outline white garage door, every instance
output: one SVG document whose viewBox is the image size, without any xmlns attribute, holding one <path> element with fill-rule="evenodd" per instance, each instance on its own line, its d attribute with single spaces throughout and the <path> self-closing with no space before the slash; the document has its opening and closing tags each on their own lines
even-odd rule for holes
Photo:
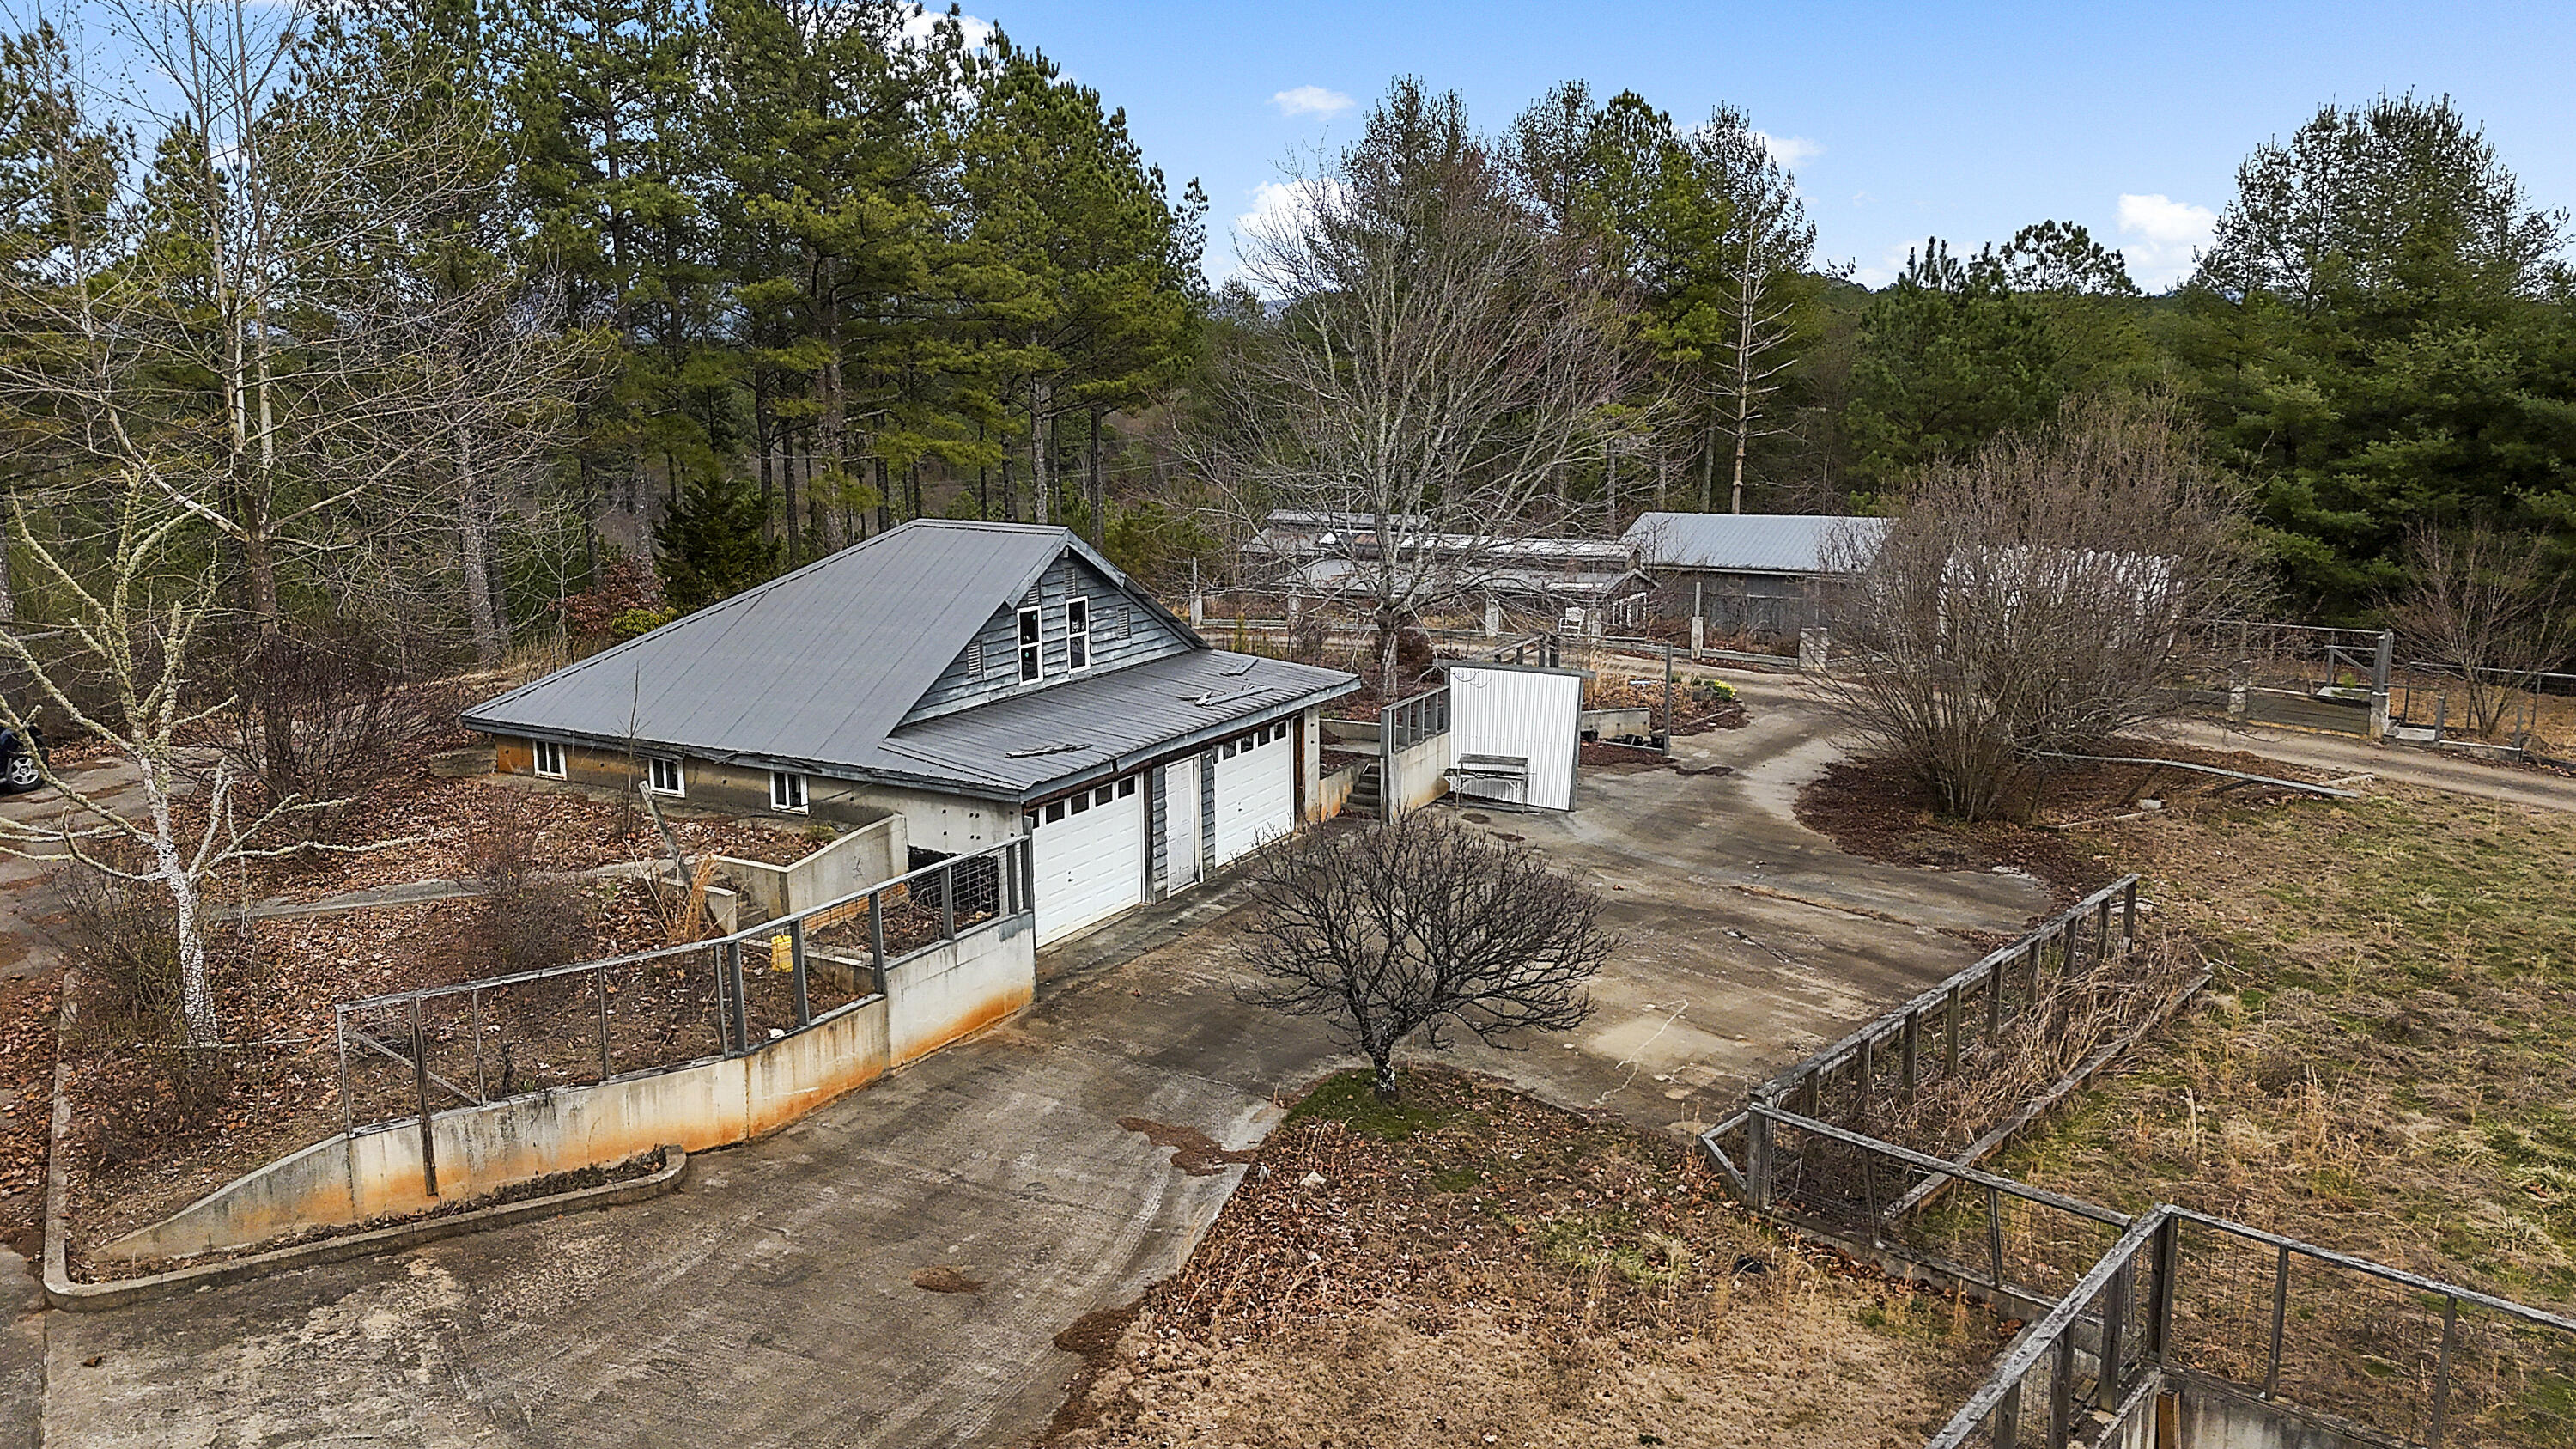
<svg viewBox="0 0 2576 1449">
<path fill-rule="evenodd" d="M 1295 822 L 1295 763 L 1290 724 L 1282 721 L 1224 742 L 1215 750 L 1214 783 L 1215 827 L 1213 835 L 1214 857 L 1221 864 L 1241 856 L 1292 830 Z"/>
<path fill-rule="evenodd" d="M 1037 941 L 1042 946 L 1142 902 L 1143 891 L 1144 796 L 1133 776 L 1040 807 L 1025 818 L 1032 831 Z"/>
</svg>

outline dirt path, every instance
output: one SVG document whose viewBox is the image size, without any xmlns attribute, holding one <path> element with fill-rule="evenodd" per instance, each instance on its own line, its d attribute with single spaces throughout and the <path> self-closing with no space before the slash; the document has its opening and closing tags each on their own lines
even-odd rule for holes
<svg viewBox="0 0 2576 1449">
<path fill-rule="evenodd" d="M 2508 765 L 2493 765 L 2404 746 L 2378 745 L 2353 737 L 2267 728 L 2232 729 L 2211 721 L 2181 720 L 2158 726 L 2151 733 L 2177 742 L 2216 749 L 2240 750 L 2337 773 L 2367 773 L 2450 793 L 2544 809 L 2576 812 L 2576 779 Z"/>
</svg>

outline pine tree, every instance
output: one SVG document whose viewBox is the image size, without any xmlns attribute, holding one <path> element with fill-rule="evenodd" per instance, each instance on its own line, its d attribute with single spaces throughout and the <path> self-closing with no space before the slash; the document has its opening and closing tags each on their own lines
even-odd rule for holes
<svg viewBox="0 0 2576 1449">
<path fill-rule="evenodd" d="M 666 597 L 672 606 L 684 612 L 702 608 L 774 576 L 779 566 L 780 545 L 765 536 L 762 501 L 748 480 L 730 475 L 703 475 L 690 480 L 654 526 L 654 542 Z"/>
</svg>

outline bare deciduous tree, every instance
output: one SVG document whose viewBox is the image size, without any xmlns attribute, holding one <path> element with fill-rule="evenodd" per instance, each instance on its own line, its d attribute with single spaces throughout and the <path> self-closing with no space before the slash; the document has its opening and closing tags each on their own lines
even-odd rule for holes
<svg viewBox="0 0 2576 1449">
<path fill-rule="evenodd" d="M 190 1047 L 213 1047 L 221 1037 L 205 947 L 203 912 L 207 881 L 229 865 L 285 852 L 258 843 L 277 821 L 314 804 L 291 796 L 268 803 L 246 816 L 237 811 L 244 777 L 220 754 L 203 771 L 185 741 L 226 704 L 194 709 L 186 702 L 193 651 L 215 611 L 212 575 L 183 565 L 194 515 L 174 507 L 147 478 L 129 476 L 111 562 L 98 577 L 84 577 L 16 515 L 17 544 L 48 593 L 67 601 L 69 617 L 60 622 L 78 646 L 68 660 L 41 658 L 19 631 L 0 631 L 0 656 L 16 664 L 32 686 L 32 700 L 0 693 L 0 721 L 27 739 L 37 705 L 56 711 L 84 736 L 103 742 L 134 772 L 143 797 L 139 810 L 111 803 L 106 794 L 64 778 L 39 753 L 39 772 L 61 795 L 65 812 L 54 825 L 0 820 L 0 850 L 32 859 L 69 859 L 121 880 L 151 884 L 166 893 L 172 906 L 182 1020 Z"/>
<path fill-rule="evenodd" d="M 2407 551 L 2413 583 L 2392 611 L 2392 622 L 2415 654 L 2459 674 L 2472 728 L 2482 737 L 2492 737 L 2501 725 L 2510 701 L 2542 672 L 2564 662 L 2576 642 L 2576 609 L 2565 572 L 2553 565 L 2548 539 L 2512 536 L 2482 525 L 2448 531 L 2420 524 L 2409 532 Z"/>
<path fill-rule="evenodd" d="M 363 577 L 347 556 L 395 553 L 429 536 L 452 570 L 462 564 L 479 646 L 496 657 L 500 631 L 474 574 L 489 571 L 476 532 L 496 457 L 521 467 L 513 440 L 553 427 L 581 353 L 507 300 L 521 291 L 507 267 L 433 275 L 435 257 L 455 243 L 455 218 L 482 210 L 499 185 L 488 151 L 462 114 L 408 114 L 402 77 L 364 44 L 316 45 L 310 8 L 223 0 L 110 0 L 111 23 L 156 83 L 92 86 L 64 55 L 48 56 L 47 86 L 74 118 L 47 131 L 55 153 L 33 168 L 55 194 L 43 250 L 0 272 L 0 305 L 17 331 L 46 345 L 0 350 L 0 387 L 50 420 L 47 463 L 72 487 L 91 479 L 138 479 L 215 535 L 250 667 L 282 647 L 295 585 L 326 573 Z M 272 712 L 258 721 L 264 748 L 281 778 L 292 721 Z M 137 124 L 158 138 L 147 163 L 110 119 Z"/>
<path fill-rule="evenodd" d="M 1612 429 L 1604 410 L 1622 398 L 1630 362 L 1603 322 L 1607 302 L 1518 198 L 1506 168 L 1468 128 L 1459 101 L 1402 81 L 1372 116 L 1362 142 L 1290 183 L 1300 202 L 1281 222 L 1240 239 L 1249 275 L 1284 308 L 1220 362 L 1219 424 L 1195 442 L 1201 472 L 1229 492 L 1253 529 L 1277 505 L 1349 516 L 1355 523 L 1336 542 L 1376 622 L 1385 680 L 1396 677 L 1396 642 L 1405 625 L 1433 601 L 1476 593 L 1502 545 L 1548 528 L 1561 479 L 1607 460 Z"/>
<path fill-rule="evenodd" d="M 2076 404 L 2036 437 L 2001 437 L 1968 460 L 1936 464 L 1907 488 L 1884 532 L 1849 526 L 1827 541 L 1826 573 L 1843 577 L 1828 598 L 1837 666 L 1821 685 L 1829 705 L 1867 744 L 1911 769 L 1948 814 L 1988 819 L 2026 800 L 2036 751 L 2079 751 L 2128 727 L 2177 712 L 2194 619 L 2240 616 L 2262 592 L 2266 573 L 2240 505 L 2205 464 L 2168 403 L 2099 401 Z"/>
<path fill-rule="evenodd" d="M 1536 852 L 1496 842 L 1437 812 L 1416 812 L 1391 823 L 1303 832 L 1256 857 L 1249 870 L 1257 910 L 1243 949 L 1263 982 L 1246 993 L 1248 1001 L 1291 1014 L 1322 1017 L 1342 1043 L 1370 1058 L 1380 1100 L 1397 1100 L 1394 1052 L 1411 1037 L 1440 1050 L 1450 1029 L 1461 1027 L 1489 1042 L 1523 1028 L 1570 1030 L 1590 1015 L 1586 984 L 1620 942 L 1599 923 L 1603 900 L 1594 889 L 1556 872 Z"/>
</svg>

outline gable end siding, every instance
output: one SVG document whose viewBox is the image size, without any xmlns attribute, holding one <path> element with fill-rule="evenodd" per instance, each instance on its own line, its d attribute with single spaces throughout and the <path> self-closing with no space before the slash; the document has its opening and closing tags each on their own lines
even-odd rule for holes
<svg viewBox="0 0 2576 1449">
<path fill-rule="evenodd" d="M 1084 673 L 1097 673 L 1187 652 L 1189 643 L 1158 616 L 1137 604 L 1091 566 L 1067 552 L 1051 563 L 1028 596 L 997 609 L 974 638 L 905 715 L 900 724 L 909 725 L 1033 689 L 1049 687 L 1069 678 L 1064 604 L 1078 592 L 1091 599 L 1091 665 Z M 1044 675 L 1039 684 L 1023 686 L 1018 677 L 1017 615 L 1021 607 L 1039 605 Z M 984 668 L 980 675 L 969 672 L 969 664 L 980 651 Z M 1125 611 L 1126 628 L 1118 628 L 1118 614 Z"/>
</svg>

